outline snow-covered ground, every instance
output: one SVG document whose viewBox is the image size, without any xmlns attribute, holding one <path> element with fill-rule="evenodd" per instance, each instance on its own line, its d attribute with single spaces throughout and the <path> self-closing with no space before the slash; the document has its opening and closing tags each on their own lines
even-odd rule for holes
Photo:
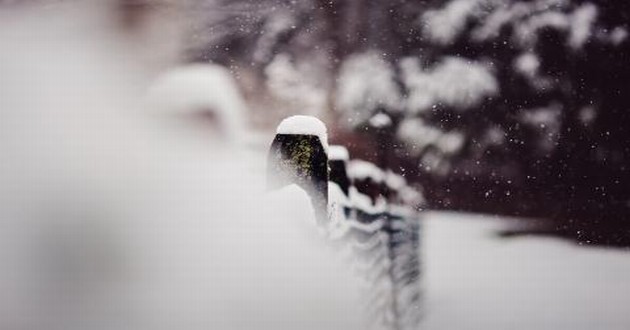
<svg viewBox="0 0 630 330">
<path fill-rule="evenodd" d="M 424 226 L 425 308 L 425 315 L 420 330 L 450 329 L 485 329 L 568 330 L 589 329 L 624 330 L 630 328 L 630 253 L 619 250 L 579 246 L 563 240 L 530 236 L 505 239 L 497 237 L 496 232 L 510 225 L 505 219 L 458 213 L 428 212 L 425 217 Z"/>
</svg>

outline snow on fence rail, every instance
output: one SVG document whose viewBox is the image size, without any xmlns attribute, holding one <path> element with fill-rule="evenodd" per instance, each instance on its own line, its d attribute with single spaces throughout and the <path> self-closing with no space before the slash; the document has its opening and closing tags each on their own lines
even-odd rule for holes
<svg viewBox="0 0 630 330">
<path fill-rule="evenodd" d="M 287 119 L 280 124 L 269 154 L 268 165 L 272 188 L 293 183 L 299 185 L 309 193 L 318 218 L 319 226 L 331 241 L 338 243 L 353 258 L 355 269 L 370 285 L 370 291 L 367 295 L 369 314 L 373 316 L 374 320 L 387 328 L 399 330 L 416 328 L 420 319 L 422 290 L 420 286 L 421 266 L 419 253 L 420 235 L 419 215 L 416 208 L 422 201 L 422 195 L 409 186 L 403 177 L 366 161 L 350 159 L 347 149 L 341 146 L 328 146 L 325 127 L 318 119 L 305 116 L 295 116 Z"/>
</svg>

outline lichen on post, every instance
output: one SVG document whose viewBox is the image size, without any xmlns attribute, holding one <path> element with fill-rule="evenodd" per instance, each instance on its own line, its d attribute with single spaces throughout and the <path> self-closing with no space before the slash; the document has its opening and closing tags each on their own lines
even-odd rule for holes
<svg viewBox="0 0 630 330">
<path fill-rule="evenodd" d="M 312 117 L 300 116 L 299 121 L 305 124 L 305 129 L 301 131 L 299 125 L 282 127 L 286 120 L 279 126 L 278 131 L 271 145 L 268 157 L 268 187 L 272 189 L 280 188 L 290 184 L 296 184 L 306 191 L 311 198 L 317 220 L 321 226 L 327 222 L 328 188 L 328 170 L 327 141 L 320 141 L 326 134 L 321 134 L 320 121 Z M 312 130 L 315 126 L 319 130 Z"/>
</svg>

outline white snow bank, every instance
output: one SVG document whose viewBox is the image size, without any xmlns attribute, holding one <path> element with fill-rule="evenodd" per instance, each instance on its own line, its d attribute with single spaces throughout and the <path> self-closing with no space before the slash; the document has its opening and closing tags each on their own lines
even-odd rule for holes
<svg viewBox="0 0 630 330">
<path fill-rule="evenodd" d="M 323 122 L 315 117 L 301 115 L 297 115 L 286 118 L 282 121 L 277 128 L 276 132 L 277 134 L 300 135 L 313 135 L 318 137 L 323 146 L 325 151 L 328 153 L 328 145 L 327 128 Z"/>
<path fill-rule="evenodd" d="M 384 172 L 373 163 L 358 159 L 356 159 L 349 162 L 348 167 L 348 174 L 350 178 L 355 179 L 361 180 L 371 178 L 374 182 L 379 183 L 383 182 L 385 176 Z"/>
<path fill-rule="evenodd" d="M 86 178 L 87 169 L 76 170 L 76 164 L 56 153 L 41 157 L 48 149 L 34 149 L 36 159 L 55 159 L 24 168 L 24 155 L 11 156 L 11 163 L 3 163 L 0 181 L 8 184 L 0 186 L 0 214 L 4 220 L 0 238 L 3 249 L 0 261 L 13 271 L 0 273 L 0 287 L 7 288 L 0 297 L 0 310 L 12 316 L 0 320 L 0 325 L 21 324 L 20 317 L 28 317 L 27 322 L 44 322 L 42 311 L 61 317 L 65 330 L 93 329 L 117 320 L 110 318 L 112 309 L 122 309 L 134 319 L 134 323 L 109 327 L 123 330 L 176 329 L 367 329 L 369 319 L 364 310 L 364 293 L 360 277 L 352 272 L 352 260 L 343 259 L 318 235 L 310 200 L 304 191 L 294 185 L 264 196 L 264 154 L 238 154 L 231 148 L 210 148 L 178 139 L 169 132 L 157 130 L 153 136 L 125 148 L 133 157 L 127 157 L 115 168 L 98 168 Z M 120 137 L 120 127 L 104 127 L 98 120 L 95 131 L 111 137 L 113 131 Z M 24 289 L 29 285 L 40 285 L 51 291 L 40 295 Z M 81 280 L 55 282 L 59 273 Z M 77 307 L 58 303 L 67 299 L 85 302 Z M 118 139 L 112 141 L 111 150 L 128 143 Z M 50 260 L 73 261 L 71 266 L 60 266 Z M 100 180 L 112 188 L 100 193 Z M 91 156 L 89 147 L 75 152 Z M 58 169 L 49 164 L 70 165 Z M 27 265 L 38 264 L 36 272 Z M 121 176 L 118 166 L 129 176 Z"/>
<path fill-rule="evenodd" d="M 348 161 L 349 159 L 349 153 L 346 147 L 338 145 L 331 145 L 329 149 L 329 159 L 331 160 L 335 160 Z"/>
<path fill-rule="evenodd" d="M 424 214 L 424 238 L 426 310 L 424 320 L 419 328 L 429 330 L 458 329 L 483 330 L 525 330 L 538 329 L 549 330 L 562 329 L 583 330 L 598 329 L 625 330 L 630 324 L 630 313 L 626 310 L 630 303 L 630 252 L 597 248 L 584 248 L 563 240 L 532 236 L 507 239 L 501 239 L 495 236 L 495 231 L 507 227 L 510 220 L 492 216 L 484 216 L 458 213 L 430 212 Z"/>
<path fill-rule="evenodd" d="M 47 5 L 40 16 L 0 15 L 0 43 L 6 46 L 0 54 L 0 154 L 0 266 L 0 329 L 57 329 L 74 330 L 97 329 L 137 330 L 268 329 L 367 329 L 360 279 L 316 233 L 310 201 L 304 192 L 292 185 L 270 196 L 263 195 L 265 154 L 219 144 L 209 145 L 182 137 L 180 130 L 165 124 L 156 111 L 140 111 L 140 97 L 146 86 L 146 59 L 162 56 L 163 47 L 147 48 L 139 39 L 142 31 L 119 28 L 105 8 L 92 1 L 77 8 L 72 0 L 71 13 L 61 11 L 61 7 Z M 135 52 L 156 53 L 146 58 Z"/>
</svg>

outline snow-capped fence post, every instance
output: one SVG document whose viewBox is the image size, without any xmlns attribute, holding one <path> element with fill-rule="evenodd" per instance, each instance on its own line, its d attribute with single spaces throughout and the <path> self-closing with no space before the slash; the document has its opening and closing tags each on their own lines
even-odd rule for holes
<svg viewBox="0 0 630 330">
<path fill-rule="evenodd" d="M 329 159 L 329 167 L 330 171 L 329 180 L 337 184 L 341 189 L 346 196 L 350 195 L 349 194 L 349 190 L 351 183 L 347 173 L 347 163 L 349 160 L 349 153 L 346 147 L 335 145 L 330 146 Z"/>
<path fill-rule="evenodd" d="M 368 273 L 375 291 L 370 303 L 375 309 L 377 319 L 390 329 L 401 330 L 416 328 L 420 315 L 421 290 L 419 283 L 421 272 L 419 254 L 419 228 L 414 209 L 409 206 L 418 202 L 419 197 L 414 194 L 413 188 L 409 187 L 403 177 L 382 169 L 371 163 L 359 160 L 350 161 L 347 149 L 340 146 L 328 147 L 325 125 L 316 118 L 305 116 L 294 116 L 286 119 L 278 126 L 275 137 L 271 145 L 268 158 L 268 184 L 270 188 L 277 188 L 290 184 L 296 184 L 304 189 L 310 196 L 317 220 L 330 239 L 347 244 L 356 255 L 362 270 Z"/>
<path fill-rule="evenodd" d="M 310 196 L 317 220 L 321 226 L 327 222 L 328 216 L 328 145 L 326 129 L 325 125 L 317 118 L 308 116 L 293 116 L 283 120 L 277 128 L 276 135 L 270 147 L 268 158 L 268 187 L 272 189 L 282 187 L 289 184 L 296 184 L 305 190 Z"/>
</svg>

